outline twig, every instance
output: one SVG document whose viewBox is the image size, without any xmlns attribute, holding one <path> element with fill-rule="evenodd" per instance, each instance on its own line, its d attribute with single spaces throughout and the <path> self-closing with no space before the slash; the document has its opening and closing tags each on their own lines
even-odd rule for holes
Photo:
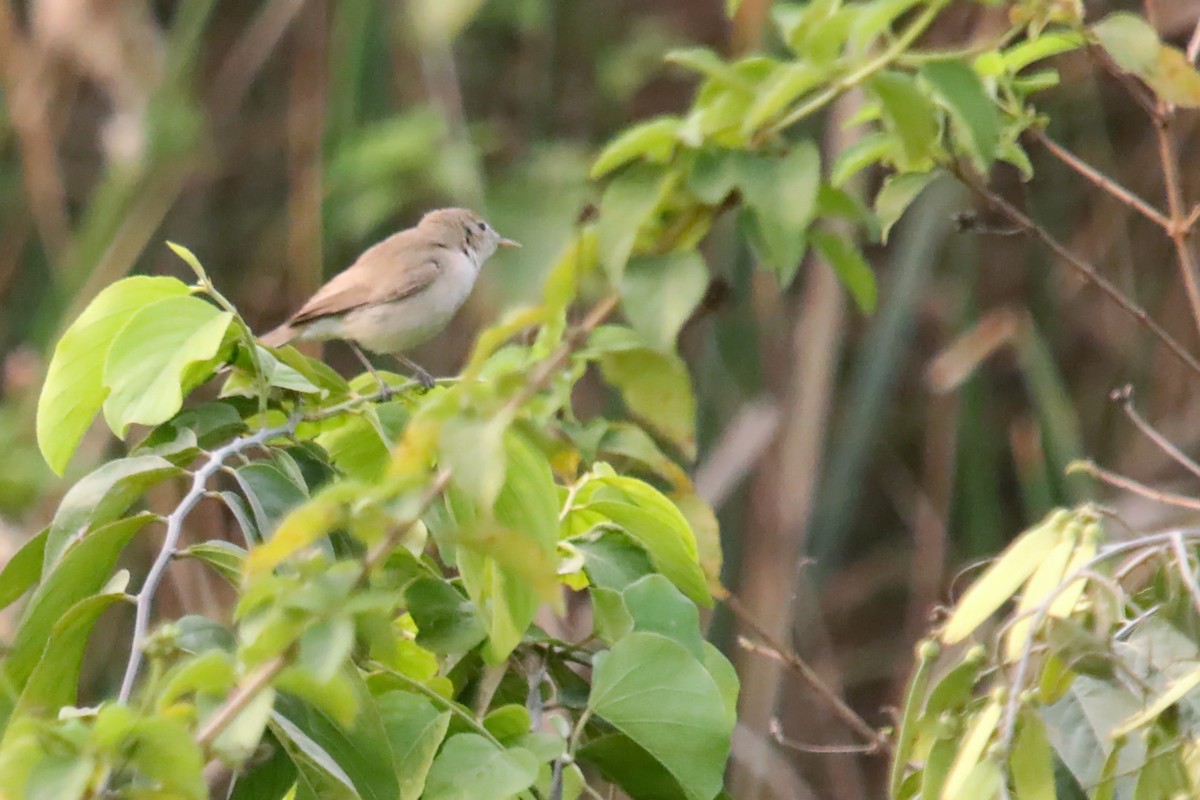
<svg viewBox="0 0 1200 800">
<path fill-rule="evenodd" d="M 1200 465 L 1185 454 L 1166 437 L 1149 424 L 1137 411 L 1133 404 L 1132 398 L 1133 390 L 1131 384 L 1114 391 L 1110 395 L 1113 400 L 1122 404 L 1123 411 L 1140 432 L 1161 449 L 1167 455 L 1194 475 L 1200 478 Z"/>
<path fill-rule="evenodd" d="M 891 44 L 884 52 L 852 72 L 835 81 L 827 88 L 793 110 L 767 129 L 767 133 L 778 133 L 829 105 L 844 93 L 854 88 L 885 68 L 906 52 L 934 21 L 949 0 L 935 0 L 926 7 Z"/>
<path fill-rule="evenodd" d="M 773 740 L 783 747 L 800 752 L 816 754 L 873 754 L 879 750 L 879 741 L 866 744 L 824 745 L 805 743 L 789 738 L 784 734 L 780 720 L 776 718 L 771 720 L 769 727 L 769 731 Z"/>
<path fill-rule="evenodd" d="M 1200 333 L 1200 271 L 1188 240 L 1189 234 L 1186 226 L 1188 214 L 1183 193 L 1179 159 L 1175 141 L 1170 126 L 1174 111 L 1161 100 L 1157 105 L 1153 119 L 1166 191 L 1170 221 L 1168 232 L 1175 247 L 1178 266 L 1196 328 Z"/>
<path fill-rule="evenodd" d="M 1113 487 L 1132 492 L 1153 501 L 1169 505 L 1200 511 L 1200 500 L 1186 496 L 1154 489 L 1128 477 L 1112 472 L 1101 467 L 1089 460 L 1073 462 L 1068 468 L 1067 472 L 1082 471 Z"/>
<path fill-rule="evenodd" d="M 1195 63 L 1200 53 L 1200 20 L 1198 20 L 1186 49 L 1186 54 L 1189 61 Z"/>
<path fill-rule="evenodd" d="M 234 692 L 208 718 L 195 739 L 202 749 L 208 747 L 255 697 L 263 689 L 287 666 L 285 657 L 280 655 L 261 665 L 247 676 L 245 680 L 235 688 Z"/>
<path fill-rule="evenodd" d="M 1093 285 L 1125 312 L 1134 318 L 1156 338 L 1183 364 L 1200 376 L 1200 362 L 1192 355 L 1143 309 L 1131 300 L 1114 285 L 1098 273 L 1095 267 L 1070 250 L 1046 230 L 1001 196 L 984 185 L 976 178 L 957 165 L 951 165 L 951 171 L 977 196 L 1041 242 L 1085 280 Z"/>
<path fill-rule="evenodd" d="M 208 480 L 223 468 L 224 462 L 232 456 L 261 445 L 273 439 L 291 434 L 300 420 L 298 416 L 279 427 L 263 429 L 254 434 L 236 439 L 212 452 L 207 462 L 194 472 L 191 486 L 179 504 L 167 519 L 167 530 L 158 553 L 136 597 L 135 621 L 130 654 L 117 700 L 124 704 L 129 700 L 142 661 L 154 595 L 175 552 L 182 530 L 183 522 L 206 493 Z"/>
<path fill-rule="evenodd" d="M 849 728 L 873 746 L 872 752 L 891 752 L 891 744 L 882 733 L 872 726 L 856 712 L 835 692 L 826 685 L 814 668 L 798 655 L 775 640 L 766 630 L 761 627 L 735 595 L 730 594 L 724 602 L 737 619 L 760 639 L 763 644 L 757 644 L 744 639 L 739 640 L 740 645 L 748 651 L 774 659 L 785 665 L 797 675 L 832 708 L 836 715 L 846 723 Z"/>
<path fill-rule="evenodd" d="M 1140 213 L 1165 230 L 1171 232 L 1171 222 L 1164 214 L 1123 186 L 1051 139 L 1041 129 L 1033 128 L 1028 131 L 1029 136 L 1039 142 L 1053 155 L 1076 172 L 1110 195 L 1130 208 Z"/>
</svg>

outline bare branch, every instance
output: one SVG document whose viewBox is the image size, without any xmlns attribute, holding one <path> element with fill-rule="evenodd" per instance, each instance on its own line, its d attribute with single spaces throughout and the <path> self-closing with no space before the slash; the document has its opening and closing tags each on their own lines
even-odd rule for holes
<svg viewBox="0 0 1200 800">
<path fill-rule="evenodd" d="M 1200 465 L 1184 453 L 1165 436 L 1148 423 L 1135 409 L 1132 399 L 1133 390 L 1131 384 L 1114 391 L 1110 396 L 1115 401 L 1121 403 L 1125 414 L 1141 433 L 1157 446 L 1174 461 L 1196 476 L 1200 478 Z"/>
<path fill-rule="evenodd" d="M 1171 230 L 1171 223 L 1166 216 L 1126 188 L 1051 139 L 1042 130 L 1034 128 L 1028 131 L 1028 135 L 1038 141 L 1053 155 L 1073 170 L 1116 199 L 1144 216 L 1168 232 Z"/>
<path fill-rule="evenodd" d="M 1094 266 L 1070 250 L 1044 228 L 1035 222 L 1011 203 L 985 185 L 976 177 L 955 164 L 950 169 L 971 191 L 1014 223 L 1040 241 L 1074 270 L 1082 278 L 1093 285 L 1125 312 L 1136 320 L 1156 338 L 1183 364 L 1200 376 L 1200 362 L 1144 310 L 1099 273 Z"/>
</svg>

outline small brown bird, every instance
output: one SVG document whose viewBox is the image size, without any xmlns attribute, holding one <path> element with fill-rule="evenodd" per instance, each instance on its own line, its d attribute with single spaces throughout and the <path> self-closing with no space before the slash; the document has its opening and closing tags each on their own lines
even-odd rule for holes
<svg viewBox="0 0 1200 800">
<path fill-rule="evenodd" d="M 483 263 L 501 246 L 520 247 L 518 243 L 503 237 L 474 211 L 460 208 L 447 208 L 428 212 L 415 227 L 396 233 L 365 251 L 352 265 L 331 279 L 282 325 L 259 338 L 267 346 L 281 346 L 292 341 L 346 340 L 371 372 L 375 371 L 358 346 L 379 354 L 391 354 L 409 367 L 424 387 L 432 387 L 433 379 L 425 370 L 400 354 L 440 333 L 469 296 Z"/>
</svg>

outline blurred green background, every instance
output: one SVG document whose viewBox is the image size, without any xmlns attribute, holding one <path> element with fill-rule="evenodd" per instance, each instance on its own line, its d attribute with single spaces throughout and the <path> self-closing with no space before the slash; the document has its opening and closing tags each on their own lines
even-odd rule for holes
<svg viewBox="0 0 1200 800">
<path fill-rule="evenodd" d="M 633 120 L 686 108 L 695 80 L 661 61 L 671 47 L 700 43 L 728 54 L 776 47 L 768 32 L 769 0 L 745 0 L 731 22 L 717 0 L 2 0 L 0 15 L 0 561 L 46 522 L 69 482 L 122 446 L 95 430 L 64 480 L 55 480 L 34 448 L 33 409 L 44 365 L 58 333 L 100 288 L 129 272 L 187 275 L 163 241 L 189 246 L 256 329 L 265 331 L 368 245 L 441 205 L 473 205 L 525 249 L 489 272 L 452 328 L 415 355 L 436 374 L 456 372 L 477 328 L 508 306 L 537 297 L 541 280 L 597 192 L 586 179 L 590 158 L 609 137 Z M 1141 410 L 1186 450 L 1195 442 L 1200 407 L 1175 363 L 1152 348 L 1135 325 L 1078 283 L 1036 245 L 980 222 L 960 224 L 971 203 L 958 187 L 938 184 L 905 217 L 888 247 L 870 252 L 880 280 L 880 309 L 864 319 L 823 269 L 807 268 L 787 292 L 754 266 L 731 223 L 720 224 L 705 246 L 711 270 L 724 289 L 682 336 L 699 398 L 702 448 L 692 476 L 721 516 L 727 584 L 760 619 L 792 618 L 793 644 L 873 723 L 886 724 L 911 663 L 911 649 L 962 566 L 994 551 L 1050 507 L 1095 496 L 1094 486 L 1062 474 L 1067 461 L 1085 456 L 1145 481 L 1168 483 L 1178 477 L 1108 401 L 1108 390 L 1131 381 Z M 1034 145 L 1037 178 L 1029 185 L 1001 170 L 995 184 L 1156 314 L 1174 335 L 1195 346 L 1165 237 L 1120 205 L 1097 194 Z M 738 797 L 873 797 L 883 765 L 877 757 L 801 754 L 772 740 L 770 718 L 788 738 L 819 745 L 851 741 L 823 707 L 770 664 L 771 680 L 753 680 L 760 656 L 740 654 L 744 720 L 733 746 Z M 1052 135 L 1154 203 L 1163 196 L 1152 132 L 1137 106 L 1081 52 L 1058 61 L 1064 84 L 1043 97 Z M 963 0 L 941 19 L 932 38 L 947 46 L 969 45 L 1005 28 L 1005 10 Z M 1166 38 L 1184 43 L 1200 13 L 1198 0 L 1162 2 L 1157 23 Z M 202 583 L 178 579 L 172 601 L 191 608 L 221 605 Z M 1199 156 L 1195 116 L 1182 116 L 1177 127 L 1185 167 Z M 1105 496 L 1137 525 L 1162 524 L 1161 510 Z M 580 412 L 606 408 L 613 400 L 592 380 L 579 390 Z M 828 121 L 808 131 L 837 149 L 849 132 Z M 714 640 L 736 652 L 730 622 L 718 611 Z M 340 370 L 357 370 L 350 353 L 333 344 L 326 355 Z M 1092 2 L 1088 17 L 1140 3 Z M 1197 197 L 1198 172 L 1185 168 L 1186 191 Z M 219 527 L 219 515 L 192 523 Z"/>
</svg>

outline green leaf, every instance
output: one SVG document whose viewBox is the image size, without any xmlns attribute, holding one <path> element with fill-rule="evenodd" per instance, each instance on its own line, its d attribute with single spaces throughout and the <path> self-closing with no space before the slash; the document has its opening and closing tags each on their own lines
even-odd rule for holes
<svg viewBox="0 0 1200 800">
<path fill-rule="evenodd" d="M 418 628 L 417 643 L 424 648 L 440 653 L 463 653 L 472 649 L 486 637 L 487 631 L 472 601 L 444 580 L 433 578 L 418 578 L 405 588 L 405 600 L 409 611 Z"/>
<path fill-rule="evenodd" d="M 101 408 L 107 394 L 102 382 L 104 366 L 112 343 L 129 319 L 146 306 L 164 298 L 188 295 L 189 287 L 174 278 L 138 276 L 124 279 L 104 289 L 87 307 L 56 345 L 38 403 L 36 428 L 39 447 L 48 464 L 55 473 L 61 475 L 80 440 Z"/>
<path fill-rule="evenodd" d="M 1162 45 L 1157 32 L 1148 22 L 1139 16 L 1128 12 L 1119 12 L 1109 15 L 1091 27 L 1091 31 L 1098 40 L 1101 46 L 1121 69 L 1141 77 L 1151 75 L 1157 67 L 1159 50 Z"/>
<path fill-rule="evenodd" d="M 678 65 L 699 73 L 720 85 L 738 89 L 750 88 L 748 82 L 727 62 L 711 49 L 700 47 L 694 47 L 669 51 L 664 58 L 666 62 Z"/>
<path fill-rule="evenodd" d="M 934 95 L 949 112 L 952 120 L 960 134 L 959 138 L 967 145 L 976 166 L 982 172 L 986 172 L 996 157 L 1000 136 L 1000 121 L 996 106 L 978 75 L 968 66 L 957 60 L 946 60 L 927 63 L 921 70 L 921 78 L 933 88 Z"/>
<path fill-rule="evenodd" d="M 667 769 L 692 800 L 710 800 L 721 790 L 732 730 L 723 696 L 712 676 L 684 646 L 659 634 L 634 632 L 620 641 L 610 651 L 596 655 L 589 709 L 632 739 Z"/>
<path fill-rule="evenodd" d="M 55 567 L 61 554 L 70 541 L 87 535 L 92 528 L 112 521 L 124 513 L 150 486 L 181 473 L 180 469 L 159 456 L 144 455 L 115 460 L 104 464 L 75 484 L 63 498 L 52 522 L 46 540 L 43 574 L 48 575 Z"/>
<path fill-rule="evenodd" d="M 62 707 L 76 705 L 77 691 L 84 654 L 93 627 L 100 615 L 116 602 L 130 600 L 122 591 L 88 597 L 74 604 L 63 614 L 55 619 L 43 649 L 37 653 L 40 657 L 24 684 L 13 714 L 26 714 L 53 715 Z"/>
<path fill-rule="evenodd" d="M 25 608 L 9 651 L 3 665 L 4 672 L 14 685 L 23 685 L 41 656 L 57 622 L 78 602 L 98 591 L 105 585 L 123 548 L 144 525 L 155 518 L 152 514 L 142 514 L 105 525 L 72 544 L 65 552 L 57 565 L 36 589 Z"/>
<path fill-rule="evenodd" d="M 538 762 L 531 752 L 520 748 L 503 749 L 478 734 L 464 733 L 450 737 L 442 748 L 428 774 L 423 800 L 507 800 L 531 786 L 537 777 Z"/>
<path fill-rule="evenodd" d="M 1052 750 L 1047 737 L 1044 723 L 1036 713 L 1023 713 L 1020 718 L 1020 724 L 1009 759 L 1009 764 L 1016 796 L 1022 800 L 1056 800 Z"/>
<path fill-rule="evenodd" d="M 678 356 L 646 348 L 632 331 L 621 333 L 621 329 L 609 326 L 595 331 L 590 342 L 590 352 L 597 354 L 601 371 L 606 381 L 618 389 L 631 414 L 643 421 L 650 429 L 669 440 L 689 461 L 694 459 L 696 451 L 695 430 L 696 403 L 687 367 Z"/>
<path fill-rule="evenodd" d="M 738 161 L 738 185 L 751 214 L 747 217 L 751 244 L 762 261 L 780 276 L 781 283 L 788 283 L 798 267 L 806 246 L 805 232 L 814 215 L 821 181 L 821 164 L 819 152 L 812 142 L 806 140 L 794 144 L 786 156 L 781 159 L 759 156 L 743 156 Z"/>
<path fill-rule="evenodd" d="M 1051 32 L 1046 32 L 1034 39 L 1023 40 L 1003 53 L 1002 60 L 1006 69 L 1015 75 L 1029 65 L 1053 56 L 1076 50 L 1086 45 L 1086 40 L 1079 32 L 1071 30 L 1058 30 Z"/>
<path fill-rule="evenodd" d="M 579 750 L 578 757 L 597 766 L 607 780 L 617 784 L 632 798 L 653 798 L 657 800 L 687 800 L 688 796 L 680 783 L 656 758 L 624 734 L 611 733 L 592 740 Z"/>
<path fill-rule="evenodd" d="M 137 772 L 159 785 L 163 795 L 184 800 L 202 800 L 209 796 L 203 775 L 204 756 L 181 719 L 168 717 L 153 717 L 137 718 L 127 706 L 113 704 L 102 708 L 95 723 L 93 737 L 97 745 L 106 750 L 113 761 L 126 759 Z"/>
<path fill-rule="evenodd" d="M 441 429 L 439 445 L 439 464 L 451 470 L 452 479 L 484 512 L 489 514 L 505 481 L 506 467 L 504 440 L 506 421 L 500 418 L 479 419 L 464 415 L 457 415 L 447 420 Z"/>
<path fill-rule="evenodd" d="M 233 316 L 194 296 L 166 298 L 145 306 L 135 313 L 112 341 L 104 366 L 103 385 L 110 391 L 103 405 L 106 421 L 117 436 L 124 438 L 130 424 L 157 425 L 169 419 L 181 409 L 185 386 L 208 377 L 205 373 L 195 376 L 189 370 L 192 364 L 213 360 L 220 351 Z"/>
<path fill-rule="evenodd" d="M 406 691 L 391 691 L 379 697 L 377 701 L 392 751 L 400 784 L 400 800 L 418 800 L 425 788 L 426 778 L 438 749 L 445 737 L 452 715 L 449 711 L 440 712 L 428 699 Z"/>
<path fill-rule="evenodd" d="M 36 583 L 41 575 L 49 527 L 25 542 L 8 561 L 0 572 L 0 609 L 6 608 L 18 599 Z"/>
<path fill-rule="evenodd" d="M 963 639 L 981 625 L 1001 606 L 1010 600 L 1023 583 L 1029 578 L 1040 563 L 1054 548 L 1062 537 L 1062 529 L 1069 517 L 1066 512 L 1058 511 L 1049 515 L 1038 524 L 1018 537 L 1008 547 L 966 591 L 947 621 L 941 635 L 943 644 L 954 644 Z"/>
<path fill-rule="evenodd" d="M 596 180 L 622 165 L 639 158 L 655 163 L 664 163 L 669 160 L 677 144 L 676 135 L 682 120 L 673 116 L 661 116 L 633 126 L 621 132 L 598 155 L 589 173 L 591 179 Z"/>
<path fill-rule="evenodd" d="M 876 132 L 861 137 L 839 154 L 831 169 L 830 184 L 835 187 L 844 187 L 853 176 L 864 169 L 878 163 L 891 160 L 896 147 L 893 138 L 886 133 Z"/>
<path fill-rule="evenodd" d="M 532 725 L 529 712 L 523 705 L 515 704 L 506 704 L 488 712 L 483 721 L 484 728 L 503 744 L 510 744 L 513 740 L 530 733 Z"/>
<path fill-rule="evenodd" d="M 649 484 L 630 477 L 616 476 L 592 479 L 585 486 L 586 492 L 580 492 L 580 507 L 587 512 L 595 514 L 620 526 L 645 549 L 656 569 L 668 578 L 694 602 L 707 607 L 713 604 L 703 572 L 699 565 L 695 535 L 685 517 L 673 503 Z"/>
<path fill-rule="evenodd" d="M 632 620 L 633 630 L 660 634 L 681 644 L 698 660 L 704 659 L 698 609 L 664 575 L 655 574 L 644 577 L 626 587 L 622 593 L 623 602 Z"/>
<path fill-rule="evenodd" d="M 888 128 L 900 141 L 905 160 L 900 166 L 907 171 L 918 171 L 931 168 L 939 143 L 940 125 L 936 109 L 927 94 L 923 92 L 912 77 L 900 72 L 884 72 L 875 76 L 869 83 L 872 93 L 880 101 Z"/>
<path fill-rule="evenodd" d="M 272 732 L 268 730 L 264 735 L 261 745 L 263 752 L 270 755 L 264 759 L 254 759 L 243 765 L 241 772 L 237 775 L 228 800 L 284 800 L 297 781 L 298 771 L 287 751 L 278 741 Z"/>
<path fill-rule="evenodd" d="M 775 71 L 756 88 L 756 96 L 743 124 L 743 131 L 750 134 L 772 121 L 795 101 L 823 83 L 829 76 L 829 71 L 813 64 L 801 61 L 785 64 Z"/>
<path fill-rule="evenodd" d="M 334 617 L 316 622 L 304 632 L 299 641 L 299 654 L 296 666 L 307 671 L 320 683 L 326 683 L 334 678 L 348 659 L 355 642 L 355 628 L 353 620 L 348 617 Z"/>
<path fill-rule="evenodd" d="M 494 509 L 495 519 L 505 531 L 461 540 L 457 560 L 464 584 L 484 619 L 488 634 L 482 653 L 488 663 L 501 663 L 518 644 L 536 615 L 540 599 L 560 602 L 554 555 L 558 531 L 558 508 L 557 491 L 547 457 L 514 430 L 504 437 L 508 472 Z"/>
<path fill-rule="evenodd" d="M 812 242 L 824 261 L 831 267 L 843 284 L 850 291 L 861 311 L 868 313 L 873 312 L 877 299 L 877 288 L 874 274 L 871 268 L 857 248 L 846 239 L 823 231 L 814 231 L 811 235 Z"/>
<path fill-rule="evenodd" d="M 22 796 L 26 800 L 76 800 L 83 797 L 89 785 L 96 765 L 93 758 L 84 754 L 50 752 L 34 765 L 31 771 Z"/>
<path fill-rule="evenodd" d="M 884 181 L 875 199 L 874 207 L 881 225 L 881 242 L 886 244 L 891 229 L 907 209 L 939 173 L 932 172 L 908 173 L 889 175 Z"/>
<path fill-rule="evenodd" d="M 399 795 L 399 783 L 386 729 L 376 703 L 355 669 L 348 669 L 341 674 L 353 677 L 360 710 L 352 725 L 344 726 L 313 706 L 287 693 L 280 693 L 272 725 L 281 739 L 287 738 L 303 750 L 307 756 L 321 760 L 321 767 L 336 778 L 338 770 L 348 779 L 363 800 L 392 800 Z M 320 757 L 321 752 L 332 762 L 333 768 Z M 310 741 L 319 751 L 307 746 Z M 291 725 L 279 725 L 284 720 Z"/>
<path fill-rule="evenodd" d="M 271 464 L 258 462 L 247 465 L 236 470 L 233 476 L 241 488 L 253 514 L 256 526 L 262 536 L 268 537 L 292 509 L 299 507 L 308 499 L 308 491 Z"/>
<path fill-rule="evenodd" d="M 241 584 L 243 566 L 247 553 L 245 549 L 225 540 L 211 540 L 192 545 L 180 552 L 179 557 L 195 558 L 211 566 L 234 586 Z"/>
<path fill-rule="evenodd" d="M 738 185 L 739 160 L 744 156 L 741 152 L 722 149 L 705 148 L 697 153 L 686 179 L 686 187 L 703 202 L 710 205 L 716 205 L 722 202 Z"/>
<path fill-rule="evenodd" d="M 640 332 L 651 347 L 664 351 L 674 350 L 676 336 L 705 294 L 709 278 L 705 261 L 695 250 L 656 256 L 640 256 L 630 260 L 623 274 L 620 287 L 623 309 L 631 325 Z"/>
<path fill-rule="evenodd" d="M 645 549 L 635 542 L 632 537 L 620 530 L 602 530 L 596 535 L 571 540 L 573 545 L 584 555 L 584 568 L 592 585 L 620 591 L 638 579 L 651 573 L 653 568 Z"/>
<path fill-rule="evenodd" d="M 599 220 L 596 225 L 598 259 L 613 284 L 618 285 L 641 228 L 657 207 L 670 188 L 672 179 L 658 167 L 637 163 L 613 179 L 606 188 L 599 204 Z"/>
</svg>

